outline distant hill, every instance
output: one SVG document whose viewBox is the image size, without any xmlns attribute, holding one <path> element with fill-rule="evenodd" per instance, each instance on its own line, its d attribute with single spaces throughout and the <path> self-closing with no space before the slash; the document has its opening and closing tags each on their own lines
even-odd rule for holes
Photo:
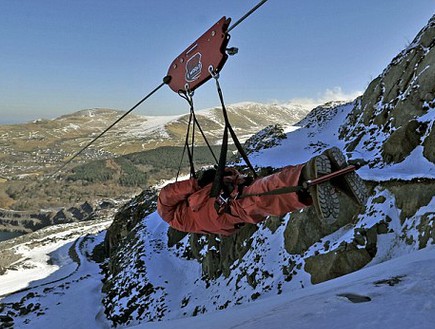
<svg viewBox="0 0 435 329">
<path fill-rule="evenodd" d="M 18 175 L 36 175 L 52 170 L 61 163 L 69 158 L 126 112 L 108 109 L 91 109 L 80 111 L 51 120 L 36 120 L 30 123 L 13 125 L 0 125 L 0 177 L 12 178 Z M 114 156 L 154 149 L 160 146 L 178 146 L 183 145 L 184 141 L 188 115 L 170 116 L 145 116 L 130 114 L 100 139 L 84 153 L 80 160 L 87 160 L 106 159 Z M 266 104 L 245 102 L 228 106 L 229 117 L 236 131 L 242 139 L 246 139 L 268 125 L 278 123 L 292 124 L 300 120 L 311 110 L 310 106 L 294 104 Z M 219 143 L 222 134 L 223 124 L 223 119 L 220 108 L 213 108 L 197 112 L 197 117 L 212 144 Z M 203 143 L 202 138 L 197 138 L 198 143 Z"/>
</svg>

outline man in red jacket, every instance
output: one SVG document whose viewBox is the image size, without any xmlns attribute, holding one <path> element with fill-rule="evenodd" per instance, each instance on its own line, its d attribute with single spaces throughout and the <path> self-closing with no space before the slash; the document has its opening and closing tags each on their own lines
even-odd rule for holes
<svg viewBox="0 0 435 329">
<path fill-rule="evenodd" d="M 271 215 L 280 216 L 313 205 L 319 217 L 330 223 L 336 220 L 339 212 L 339 202 L 335 188 L 330 181 L 310 187 L 308 191 L 270 195 L 256 196 L 261 193 L 291 186 L 297 186 L 309 179 L 314 179 L 330 172 L 347 166 L 346 159 L 339 149 L 335 147 L 315 157 L 305 164 L 284 167 L 278 172 L 268 176 L 256 179 L 250 184 L 246 186 L 246 178 L 232 168 L 227 168 L 224 180 L 224 185 L 232 187 L 225 204 L 225 209 L 215 209 L 219 198 L 210 197 L 213 179 L 208 175 L 198 179 L 194 178 L 169 184 L 160 191 L 157 207 L 158 214 L 172 227 L 180 231 L 192 233 L 218 234 L 226 236 L 233 234 L 245 223 L 257 224 Z M 367 196 L 364 184 L 356 173 L 352 172 L 343 176 L 337 180 L 339 187 L 348 188 L 352 195 L 360 204 L 364 204 Z M 241 189 L 246 197 L 239 197 Z"/>
</svg>

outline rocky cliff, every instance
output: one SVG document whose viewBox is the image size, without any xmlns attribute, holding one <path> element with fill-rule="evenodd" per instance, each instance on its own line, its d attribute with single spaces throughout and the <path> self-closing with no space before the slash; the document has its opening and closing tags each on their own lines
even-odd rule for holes
<svg viewBox="0 0 435 329">
<path fill-rule="evenodd" d="M 435 15 L 413 41 L 369 86 L 362 97 L 349 104 L 330 104 L 314 109 L 300 124 L 299 129 L 287 133 L 284 139 L 282 129 L 267 129 L 251 140 L 251 160 L 259 167 L 276 167 L 304 162 L 327 147 L 336 145 L 341 148 L 350 159 L 362 161 L 364 165 L 359 171 L 371 192 L 366 207 L 360 208 L 344 194 L 340 194 L 341 214 L 337 222 L 329 226 L 317 218 L 312 208 L 278 218 L 269 218 L 258 226 L 248 225 L 232 237 L 188 235 L 170 230 L 155 212 L 155 192 L 145 192 L 120 212 L 106 237 L 106 244 L 110 257 L 106 266 L 106 279 L 104 283 L 106 315 L 115 323 L 131 323 L 192 316 L 209 311 L 222 309 L 291 290 L 299 289 L 355 271 L 365 266 L 378 263 L 435 243 L 435 157 L 434 153 L 435 89 L 435 52 L 433 48 L 435 37 Z M 265 135 L 267 143 L 263 145 L 259 142 Z"/>
<path fill-rule="evenodd" d="M 91 204 L 88 202 L 72 207 L 66 208 L 47 210 L 38 212 L 5 210 L 0 208 L 0 230 L 3 231 L 28 233 L 33 232 L 47 226 L 59 224 L 90 220 L 94 219 L 101 210 L 116 208 L 116 202 L 111 200 L 104 200 Z"/>
<path fill-rule="evenodd" d="M 433 111 L 435 107 L 435 87 L 434 83 L 435 71 L 435 52 L 433 48 L 435 44 L 435 21 L 433 17 L 426 27 L 421 31 L 410 45 L 392 60 L 391 64 L 383 71 L 381 75 L 371 82 L 364 94 L 340 131 L 341 138 L 346 142 L 345 150 L 355 153 L 365 152 L 372 159 L 369 164 L 370 167 L 384 168 L 396 163 L 401 163 L 413 152 L 422 153 L 423 157 L 430 163 L 435 163 L 435 133 L 433 127 Z M 422 172 L 418 174 L 426 174 Z"/>
</svg>

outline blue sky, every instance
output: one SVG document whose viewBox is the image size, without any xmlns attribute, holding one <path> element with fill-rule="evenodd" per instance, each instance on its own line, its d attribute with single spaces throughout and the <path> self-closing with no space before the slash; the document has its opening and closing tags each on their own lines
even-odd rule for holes
<svg viewBox="0 0 435 329">
<path fill-rule="evenodd" d="M 16 1 L 0 0 L 0 123 L 16 123 L 41 118 L 51 118 L 87 108 L 109 108 L 127 110 L 158 84 L 165 75 L 172 60 L 222 16 L 230 17 L 235 21 L 256 4 L 258 0 L 221 0 L 217 1 L 183 0 L 174 1 L 104 0 L 22 0 Z M 434 13 L 435 0 L 366 0 L 362 1 L 336 0 L 270 0 L 247 20 L 232 31 L 230 45 L 239 48 L 239 54 L 229 59 L 221 74 L 221 82 L 227 104 L 243 101 L 284 102 L 295 99 L 308 99 L 321 100 L 333 97 L 352 96 L 364 90 L 372 79 L 379 75 L 394 56 L 409 44 Z M 166 86 L 134 113 L 145 115 L 163 115 L 184 113 L 189 111 L 184 101 Z M 198 109 L 218 105 L 214 84 L 210 82 L 196 91 L 195 102 Z"/>
</svg>

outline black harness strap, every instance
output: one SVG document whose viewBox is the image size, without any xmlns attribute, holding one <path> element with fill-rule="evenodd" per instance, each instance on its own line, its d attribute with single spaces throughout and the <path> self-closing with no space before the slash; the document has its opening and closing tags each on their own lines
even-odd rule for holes
<svg viewBox="0 0 435 329">
<path fill-rule="evenodd" d="M 213 197 L 218 197 L 221 193 L 223 185 L 223 180 L 226 163 L 226 156 L 228 149 L 228 132 L 227 125 L 225 125 L 222 141 L 220 156 L 215 178 L 210 192 L 210 196 Z"/>
<path fill-rule="evenodd" d="M 253 174 L 254 178 L 257 178 L 258 176 L 248 157 L 234 131 L 230 123 L 227 112 L 221 87 L 219 81 L 219 74 L 214 71 L 212 67 L 210 67 L 209 70 L 213 78 L 215 78 L 217 91 L 218 93 L 222 109 L 225 124 L 220 155 L 216 176 L 210 193 L 210 197 L 216 197 L 220 195 L 223 185 L 223 180 L 226 163 L 226 159 L 228 148 L 228 131 L 231 136 L 238 151 L 249 168 Z"/>
<path fill-rule="evenodd" d="M 241 194 L 236 198 L 240 199 L 252 196 L 258 196 L 275 195 L 298 192 L 306 190 L 310 187 L 320 184 L 340 176 L 345 175 L 356 170 L 359 167 L 355 165 L 350 165 L 346 167 L 324 175 L 314 179 L 305 181 L 299 186 L 290 186 L 255 194 L 256 193 L 250 194 Z"/>
<path fill-rule="evenodd" d="M 199 130 L 208 148 L 217 165 L 218 161 L 204 132 L 197 118 L 194 110 L 193 97 L 193 91 L 179 91 L 178 93 L 181 97 L 187 101 L 190 107 L 190 111 L 187 131 L 185 141 L 183 152 L 181 158 L 180 163 L 177 174 L 177 180 L 181 169 L 182 163 L 184 156 L 187 150 L 190 168 L 190 176 L 195 177 L 194 154 L 195 132 L 195 125 Z M 190 129 L 192 125 L 192 133 L 190 145 L 189 145 Z"/>
<path fill-rule="evenodd" d="M 209 142 L 204 133 L 204 132 L 201 127 L 198 120 L 197 119 L 195 114 L 192 109 L 192 111 L 194 122 L 200 131 L 201 134 L 210 152 L 214 159 L 216 164 L 218 163 L 217 157 L 216 156 L 213 151 Z"/>
<path fill-rule="evenodd" d="M 253 174 L 255 178 L 258 178 L 257 174 L 241 144 L 229 121 L 227 110 L 225 105 L 222 91 L 218 80 L 218 76 L 217 75 L 216 81 L 217 89 L 222 107 L 225 124 L 226 129 L 230 132 L 232 138 L 238 151 L 249 168 Z"/>
<path fill-rule="evenodd" d="M 290 187 L 285 187 L 260 193 L 246 194 L 242 194 L 237 197 L 237 199 L 242 199 L 247 197 L 258 196 L 278 195 L 283 194 L 299 192 L 304 190 L 306 189 L 302 186 L 288 186 Z"/>
<path fill-rule="evenodd" d="M 189 118 L 185 141 L 183 150 L 178 169 L 176 179 L 177 182 L 180 173 L 182 164 L 186 150 L 187 152 L 189 161 L 190 169 L 190 175 L 191 177 L 195 177 L 195 172 L 193 160 L 193 155 L 190 149 L 189 144 L 190 129 L 192 121 L 192 113 L 190 113 Z"/>
</svg>

